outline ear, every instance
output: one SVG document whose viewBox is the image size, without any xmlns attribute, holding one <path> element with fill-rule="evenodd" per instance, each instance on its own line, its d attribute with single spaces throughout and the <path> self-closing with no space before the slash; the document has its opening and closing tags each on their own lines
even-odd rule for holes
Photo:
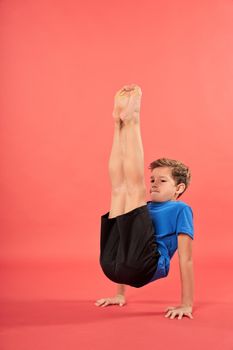
<svg viewBox="0 0 233 350">
<path fill-rule="evenodd" d="M 186 187 L 184 183 L 179 183 L 181 184 L 177 185 L 177 189 L 176 193 L 179 194 L 183 193 Z"/>
</svg>

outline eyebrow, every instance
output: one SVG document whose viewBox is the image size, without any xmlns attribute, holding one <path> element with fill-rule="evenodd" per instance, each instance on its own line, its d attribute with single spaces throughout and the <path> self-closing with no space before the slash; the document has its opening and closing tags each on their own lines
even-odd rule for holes
<svg viewBox="0 0 233 350">
<path fill-rule="evenodd" d="M 168 177 L 164 176 L 159 176 L 159 178 L 164 178 L 168 179 Z M 151 179 L 155 177 L 154 176 L 150 176 Z"/>
</svg>

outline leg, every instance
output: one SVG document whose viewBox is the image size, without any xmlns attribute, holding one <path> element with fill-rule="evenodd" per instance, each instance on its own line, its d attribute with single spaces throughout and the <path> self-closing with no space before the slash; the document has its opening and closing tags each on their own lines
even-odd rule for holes
<svg viewBox="0 0 233 350">
<path fill-rule="evenodd" d="M 112 213 L 112 217 L 106 218 L 107 214 L 102 217 L 102 231 L 101 235 L 102 239 L 101 250 L 103 253 L 100 260 L 102 268 L 107 277 L 118 283 L 128 284 L 136 287 L 140 287 L 147 283 L 152 277 L 155 271 L 158 255 L 155 251 L 154 228 L 150 217 L 146 207 L 146 191 L 144 175 L 144 157 L 139 120 L 140 92 L 133 95 L 129 95 L 128 101 L 120 101 L 123 112 L 122 121 L 123 125 L 122 129 L 114 134 L 114 139 L 112 151 L 109 164 L 110 174 L 112 183 L 114 203 L 116 203 L 117 193 L 121 193 L 120 197 L 125 204 L 124 210 L 121 214 L 122 208 L 119 211 L 119 205 L 116 205 L 115 218 Z M 123 103 L 127 104 L 127 108 L 122 107 Z"/>
<path fill-rule="evenodd" d="M 151 280 L 155 273 L 160 255 L 157 249 L 154 232 L 154 227 L 146 205 L 146 188 L 144 174 L 144 154 L 140 128 L 139 117 L 130 119 L 123 121 L 124 125 L 122 129 L 123 155 L 123 165 L 125 180 L 127 188 L 125 210 L 124 215 L 117 218 L 120 239 L 119 240 L 119 249 L 116 258 L 116 263 L 115 276 L 121 283 L 128 284 L 134 287 L 139 288 L 147 284 Z"/>
<path fill-rule="evenodd" d="M 141 206 L 146 205 L 146 188 L 144 176 L 144 154 L 140 128 L 140 123 L 139 118 L 136 120 L 130 120 L 124 121 L 124 125 L 122 129 L 122 139 L 124 140 L 123 155 L 123 166 L 127 191 L 125 207 L 125 213 L 134 209 Z"/>
<path fill-rule="evenodd" d="M 114 131 L 113 142 L 108 166 L 111 185 L 111 205 L 109 213 L 107 213 L 101 216 L 101 228 L 100 251 L 100 265 L 105 275 L 111 280 L 116 283 L 120 283 L 118 280 L 115 272 L 116 268 L 116 259 L 119 247 L 119 243 L 120 237 L 115 217 L 124 213 L 125 202 L 126 198 L 126 189 L 123 170 L 123 146 L 121 141 L 122 137 L 122 122 L 119 120 L 114 122 Z"/>
<path fill-rule="evenodd" d="M 123 214 L 124 212 L 126 197 L 126 187 L 123 169 L 123 154 L 122 133 L 122 123 L 119 119 L 119 121 L 115 121 L 114 126 L 114 131 L 113 142 L 108 166 L 110 179 L 111 183 L 111 203 L 109 217 L 110 218 Z"/>
</svg>

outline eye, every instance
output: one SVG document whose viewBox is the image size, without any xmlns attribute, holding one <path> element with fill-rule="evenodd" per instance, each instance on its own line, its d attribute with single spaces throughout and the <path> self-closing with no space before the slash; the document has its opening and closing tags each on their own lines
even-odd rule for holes
<svg viewBox="0 0 233 350">
<path fill-rule="evenodd" d="M 161 180 L 161 182 L 168 182 L 165 180 Z M 150 179 L 150 182 L 154 182 L 153 178 L 151 181 Z"/>
</svg>

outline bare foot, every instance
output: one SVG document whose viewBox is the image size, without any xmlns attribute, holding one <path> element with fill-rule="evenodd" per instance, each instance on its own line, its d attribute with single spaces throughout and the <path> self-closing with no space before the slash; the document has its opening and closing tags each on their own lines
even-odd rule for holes
<svg viewBox="0 0 233 350">
<path fill-rule="evenodd" d="M 122 111 L 127 105 L 128 101 L 128 97 L 126 94 L 125 85 L 124 87 L 117 91 L 117 92 L 114 97 L 114 105 L 113 112 L 112 114 L 115 121 L 116 122 L 121 122 L 120 114 Z"/>
<path fill-rule="evenodd" d="M 138 122 L 139 120 L 140 110 L 141 98 L 142 94 L 141 89 L 138 85 L 134 84 L 130 84 L 132 85 L 126 85 L 118 91 L 115 95 L 114 102 L 113 117 L 118 123 L 121 119 L 122 122 L 126 123 L 133 120 L 133 121 Z"/>
</svg>

